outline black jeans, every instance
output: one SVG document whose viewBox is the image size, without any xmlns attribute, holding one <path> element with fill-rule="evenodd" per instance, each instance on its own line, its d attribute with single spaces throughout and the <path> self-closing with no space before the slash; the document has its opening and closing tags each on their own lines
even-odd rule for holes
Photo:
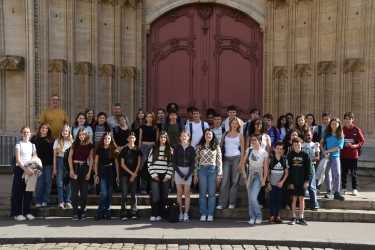
<svg viewBox="0 0 375 250">
<path fill-rule="evenodd" d="M 71 194 L 73 210 L 73 215 L 77 215 L 80 213 L 84 213 L 86 209 L 87 200 L 88 192 L 88 186 L 89 182 L 85 179 L 88 172 L 89 168 L 87 164 L 74 164 L 74 169 L 76 176 L 77 174 L 77 179 L 71 179 Z M 80 206 L 80 210 L 79 211 L 78 206 Z M 80 194 L 78 197 L 78 193 Z"/>
<path fill-rule="evenodd" d="M 352 182 L 352 189 L 358 189 L 357 171 L 358 167 L 358 159 L 341 159 L 341 167 L 342 169 L 341 174 L 342 188 L 346 190 L 347 175 L 349 171 L 351 172 Z"/>
<path fill-rule="evenodd" d="M 168 193 L 169 189 L 170 181 L 164 182 L 160 181 L 158 182 L 153 179 L 152 178 L 151 185 L 151 198 L 152 216 L 160 216 L 164 218 L 166 218 L 167 215 L 166 208 L 168 201 Z M 159 180 L 163 180 L 164 176 L 165 175 L 159 175 Z"/>
<path fill-rule="evenodd" d="M 22 177 L 22 176 L 24 172 L 20 167 L 16 166 L 15 166 L 14 170 L 14 174 L 12 187 L 11 204 L 11 216 L 25 215 L 30 214 L 33 192 L 29 192 L 25 191 L 26 187 L 25 181 Z"/>
<path fill-rule="evenodd" d="M 121 202 L 121 211 L 122 215 L 125 215 L 126 211 L 127 197 L 129 193 L 131 197 L 131 207 L 133 212 L 135 212 L 137 208 L 136 190 L 137 188 L 137 178 L 132 182 L 129 181 L 130 177 L 130 176 L 125 175 L 121 175 L 120 177 L 121 197 L 122 197 Z"/>
</svg>

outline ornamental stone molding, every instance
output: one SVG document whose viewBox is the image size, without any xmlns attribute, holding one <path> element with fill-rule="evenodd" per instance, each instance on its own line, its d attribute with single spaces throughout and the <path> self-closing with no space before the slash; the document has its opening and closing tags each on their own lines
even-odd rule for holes
<svg viewBox="0 0 375 250">
<path fill-rule="evenodd" d="M 310 64 L 296 64 L 295 67 L 295 76 L 297 77 L 310 76 L 312 72 L 312 69 Z"/>
<path fill-rule="evenodd" d="M 121 79 L 131 80 L 136 79 L 136 75 L 137 71 L 136 67 L 132 66 L 124 66 L 121 68 L 120 75 Z"/>
<path fill-rule="evenodd" d="M 350 73 L 357 72 L 364 72 L 365 70 L 365 64 L 363 59 L 361 58 L 348 58 L 344 60 L 344 73 L 347 73 L 352 72 Z"/>
<path fill-rule="evenodd" d="M 336 74 L 336 66 L 335 62 L 331 61 L 320 61 L 322 62 L 318 62 L 317 68 L 318 72 L 318 75 L 331 74 Z"/>
<path fill-rule="evenodd" d="M 101 4 L 111 4 L 109 5 L 115 6 L 117 4 L 118 0 L 98 0 L 98 3 Z"/>
<path fill-rule="evenodd" d="M 138 4 L 139 3 L 143 0 L 118 0 L 121 7 L 124 7 L 136 9 Z"/>
<path fill-rule="evenodd" d="M 99 66 L 99 76 L 102 77 L 113 77 L 115 73 L 115 66 L 112 64 L 103 64 Z"/>
<path fill-rule="evenodd" d="M 273 79 L 284 79 L 288 78 L 288 71 L 286 66 L 274 66 L 273 71 Z"/>
<path fill-rule="evenodd" d="M 268 0 L 268 2 L 274 3 L 274 7 L 277 8 L 281 8 L 289 5 L 290 0 Z"/>
<path fill-rule="evenodd" d="M 49 59 L 48 72 L 65 73 L 67 72 L 67 61 L 64 59 L 51 59 L 50 61 Z"/>
<path fill-rule="evenodd" d="M 76 62 L 74 65 L 74 74 L 79 75 L 92 75 L 93 71 L 92 65 L 91 62 Z"/>
<path fill-rule="evenodd" d="M 0 68 L 1 70 L 14 71 L 24 71 L 25 67 L 25 61 L 24 57 L 20 56 L 10 55 L 5 55 L 0 57 Z"/>
</svg>

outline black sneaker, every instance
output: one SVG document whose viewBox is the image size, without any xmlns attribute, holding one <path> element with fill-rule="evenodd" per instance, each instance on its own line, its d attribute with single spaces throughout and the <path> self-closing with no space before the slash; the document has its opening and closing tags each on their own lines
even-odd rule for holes
<svg viewBox="0 0 375 250">
<path fill-rule="evenodd" d="M 300 218 L 299 220 L 298 218 L 297 224 L 302 225 L 307 225 L 307 222 L 303 219 L 305 218 Z"/>
<path fill-rule="evenodd" d="M 297 223 L 297 219 L 296 218 L 292 218 L 292 219 L 289 224 L 290 225 L 295 225 Z"/>
<path fill-rule="evenodd" d="M 87 217 L 86 213 L 85 212 L 81 214 L 80 219 L 81 220 L 85 220 Z"/>
<path fill-rule="evenodd" d="M 78 221 L 79 219 L 79 218 L 78 214 L 74 214 L 72 218 L 73 221 Z"/>
<path fill-rule="evenodd" d="M 344 201 L 345 199 L 345 197 L 338 192 L 337 191 L 334 195 L 334 199 L 341 201 Z"/>
<path fill-rule="evenodd" d="M 106 220 L 111 220 L 111 215 L 105 215 L 104 218 Z"/>
<path fill-rule="evenodd" d="M 96 221 L 98 221 L 104 218 L 104 216 L 102 215 L 96 215 L 95 218 Z"/>
</svg>

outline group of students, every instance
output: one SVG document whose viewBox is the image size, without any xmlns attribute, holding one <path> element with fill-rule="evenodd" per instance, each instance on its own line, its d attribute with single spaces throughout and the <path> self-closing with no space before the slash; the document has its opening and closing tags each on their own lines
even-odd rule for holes
<svg viewBox="0 0 375 250">
<path fill-rule="evenodd" d="M 150 222 L 156 222 L 168 217 L 168 195 L 172 184 L 176 187 L 178 207 L 178 221 L 189 221 L 190 198 L 191 188 L 198 184 L 200 221 L 214 221 L 215 209 L 236 209 L 240 183 L 242 176 L 248 195 L 249 225 L 259 224 L 263 221 L 260 202 L 264 202 L 264 193 L 269 192 L 270 223 L 281 223 L 280 208 L 285 205 L 291 205 L 292 211 L 291 224 L 299 223 L 305 225 L 304 214 L 304 193 L 309 192 L 311 209 L 319 209 L 315 172 L 318 162 L 324 157 L 330 158 L 326 172 L 326 198 L 344 200 L 342 189 L 346 189 L 346 177 L 349 170 L 352 177 L 353 195 L 358 195 L 357 163 L 364 137 L 361 129 L 354 125 L 354 114 L 350 112 L 344 114 L 344 126 L 338 118 L 332 118 L 326 112 L 322 116 L 322 124 L 316 126 L 313 114 L 296 116 L 295 122 L 292 114 L 281 116 L 274 127 L 272 114 L 266 114 L 261 117 L 258 109 L 251 110 L 249 121 L 243 122 L 237 115 L 236 106 L 229 106 L 227 110 L 228 117 L 223 121 L 221 116 L 213 110 L 207 110 L 207 121 L 202 121 L 199 109 L 192 107 L 188 109 L 188 117 L 185 122 L 179 115 L 177 103 L 170 103 L 166 111 L 160 108 L 156 114 L 139 110 L 135 121 L 130 125 L 127 117 L 120 112 L 109 118 L 103 111 L 93 118 L 93 109 L 77 115 L 72 128 L 66 123 L 55 136 L 48 122 L 42 122 L 35 136 L 31 137 L 30 127 L 21 128 L 22 138 L 16 145 L 15 166 L 12 194 L 12 216 L 18 221 L 35 219 L 30 210 L 34 190 L 36 207 L 47 206 L 53 176 L 55 177 L 59 209 L 73 208 L 73 220 L 85 219 L 86 215 L 86 204 L 91 178 L 100 188 L 100 199 L 97 211 L 96 219 L 110 219 L 113 187 L 117 185 L 121 191 L 121 220 L 137 219 L 137 192 L 150 192 L 151 210 Z M 28 165 L 34 157 L 39 157 L 43 166 L 37 177 L 35 190 L 26 189 L 25 176 L 37 175 Z M 218 203 L 216 205 L 216 188 L 220 189 Z M 297 203 L 299 203 L 299 216 L 297 216 Z"/>
</svg>

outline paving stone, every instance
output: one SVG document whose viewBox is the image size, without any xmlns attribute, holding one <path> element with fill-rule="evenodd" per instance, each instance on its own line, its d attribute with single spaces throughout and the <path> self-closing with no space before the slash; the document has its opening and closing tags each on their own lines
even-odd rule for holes
<svg viewBox="0 0 375 250">
<path fill-rule="evenodd" d="M 255 250 L 255 246 L 251 245 L 243 245 L 244 249 L 247 250 Z"/>
</svg>

